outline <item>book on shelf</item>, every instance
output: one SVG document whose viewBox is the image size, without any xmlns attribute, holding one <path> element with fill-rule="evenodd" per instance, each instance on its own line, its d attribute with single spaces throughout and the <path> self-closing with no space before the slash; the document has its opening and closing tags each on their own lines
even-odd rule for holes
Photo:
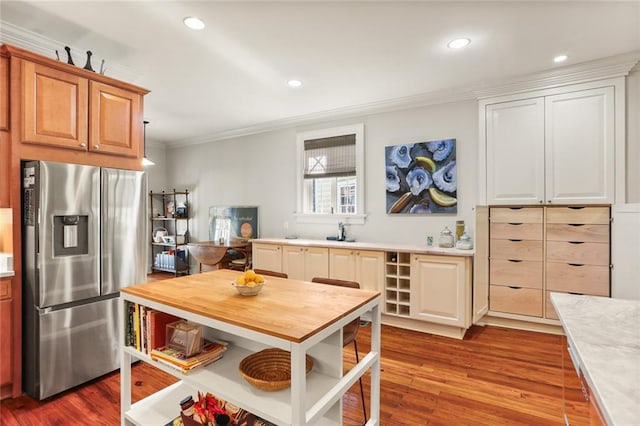
<svg viewBox="0 0 640 426">
<path fill-rule="evenodd" d="M 213 363 L 223 357 L 223 351 L 216 356 L 212 358 L 187 366 L 181 366 L 170 361 L 165 359 L 152 356 L 152 359 L 162 364 L 170 367 L 179 371 L 184 374 L 189 374 L 193 370 L 199 367 L 203 367 Z"/>
<path fill-rule="evenodd" d="M 167 324 L 180 320 L 180 318 L 174 315 L 165 312 L 153 310 L 147 310 L 147 342 L 148 354 L 152 350 L 166 345 L 166 328 Z"/>
<path fill-rule="evenodd" d="M 206 362 L 223 354 L 227 349 L 228 343 L 220 341 L 211 341 L 205 340 L 202 351 L 197 354 L 190 356 L 186 356 L 185 353 L 167 346 L 163 346 L 158 348 L 152 349 L 150 353 L 152 359 L 157 360 L 164 360 L 182 368 L 187 368 L 197 366 L 202 366 L 204 362 Z"/>
</svg>

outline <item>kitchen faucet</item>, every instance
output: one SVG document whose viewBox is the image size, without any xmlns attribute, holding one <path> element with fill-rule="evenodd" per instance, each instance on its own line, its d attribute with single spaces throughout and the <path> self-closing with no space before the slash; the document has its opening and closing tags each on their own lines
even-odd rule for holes
<svg viewBox="0 0 640 426">
<path fill-rule="evenodd" d="M 344 241 L 346 238 L 346 233 L 344 224 L 341 222 L 339 222 L 338 226 L 339 230 L 338 237 L 338 241 Z"/>
</svg>

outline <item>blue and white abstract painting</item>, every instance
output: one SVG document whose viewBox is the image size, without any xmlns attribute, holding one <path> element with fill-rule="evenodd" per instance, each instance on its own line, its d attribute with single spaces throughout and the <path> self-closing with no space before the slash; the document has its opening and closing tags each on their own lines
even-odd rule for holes
<svg viewBox="0 0 640 426">
<path fill-rule="evenodd" d="M 386 177 L 386 208 L 388 214 L 421 214 L 444 213 L 457 213 L 456 139 L 444 139 L 431 141 L 390 146 L 385 147 Z"/>
</svg>

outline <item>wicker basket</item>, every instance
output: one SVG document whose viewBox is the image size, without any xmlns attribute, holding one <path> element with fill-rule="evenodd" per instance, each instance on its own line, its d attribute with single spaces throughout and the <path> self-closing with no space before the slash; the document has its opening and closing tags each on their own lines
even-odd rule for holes
<svg viewBox="0 0 640 426">
<path fill-rule="evenodd" d="M 290 352 L 275 348 L 269 348 L 245 357 L 241 362 L 239 366 L 240 373 L 247 382 L 257 388 L 266 391 L 276 391 L 290 387 L 291 379 Z M 306 359 L 306 372 L 308 375 L 313 366 L 313 361 L 307 354 Z"/>
</svg>

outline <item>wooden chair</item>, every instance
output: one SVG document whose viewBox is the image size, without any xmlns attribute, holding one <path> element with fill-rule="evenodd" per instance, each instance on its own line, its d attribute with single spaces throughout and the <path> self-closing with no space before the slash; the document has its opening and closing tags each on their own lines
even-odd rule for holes
<svg viewBox="0 0 640 426">
<path fill-rule="evenodd" d="M 359 362 L 359 356 L 356 338 L 360 325 L 360 318 L 356 318 L 351 322 L 343 327 L 343 347 L 353 342 L 355 352 L 356 362 Z M 359 282 L 342 280 L 319 277 L 313 277 L 312 282 L 318 283 L 359 289 L 360 287 Z M 367 415 L 362 380 L 360 376 L 359 381 L 364 419 L 365 424 L 367 421 Z"/>
<path fill-rule="evenodd" d="M 233 249 L 235 252 L 235 257 L 228 262 L 227 267 L 229 269 L 240 271 L 244 271 L 251 268 L 251 244 L 249 244 L 243 248 L 237 248 Z"/>
<path fill-rule="evenodd" d="M 285 273 L 261 269 L 254 269 L 255 274 L 264 275 L 282 278 L 288 278 L 288 275 Z"/>
</svg>

